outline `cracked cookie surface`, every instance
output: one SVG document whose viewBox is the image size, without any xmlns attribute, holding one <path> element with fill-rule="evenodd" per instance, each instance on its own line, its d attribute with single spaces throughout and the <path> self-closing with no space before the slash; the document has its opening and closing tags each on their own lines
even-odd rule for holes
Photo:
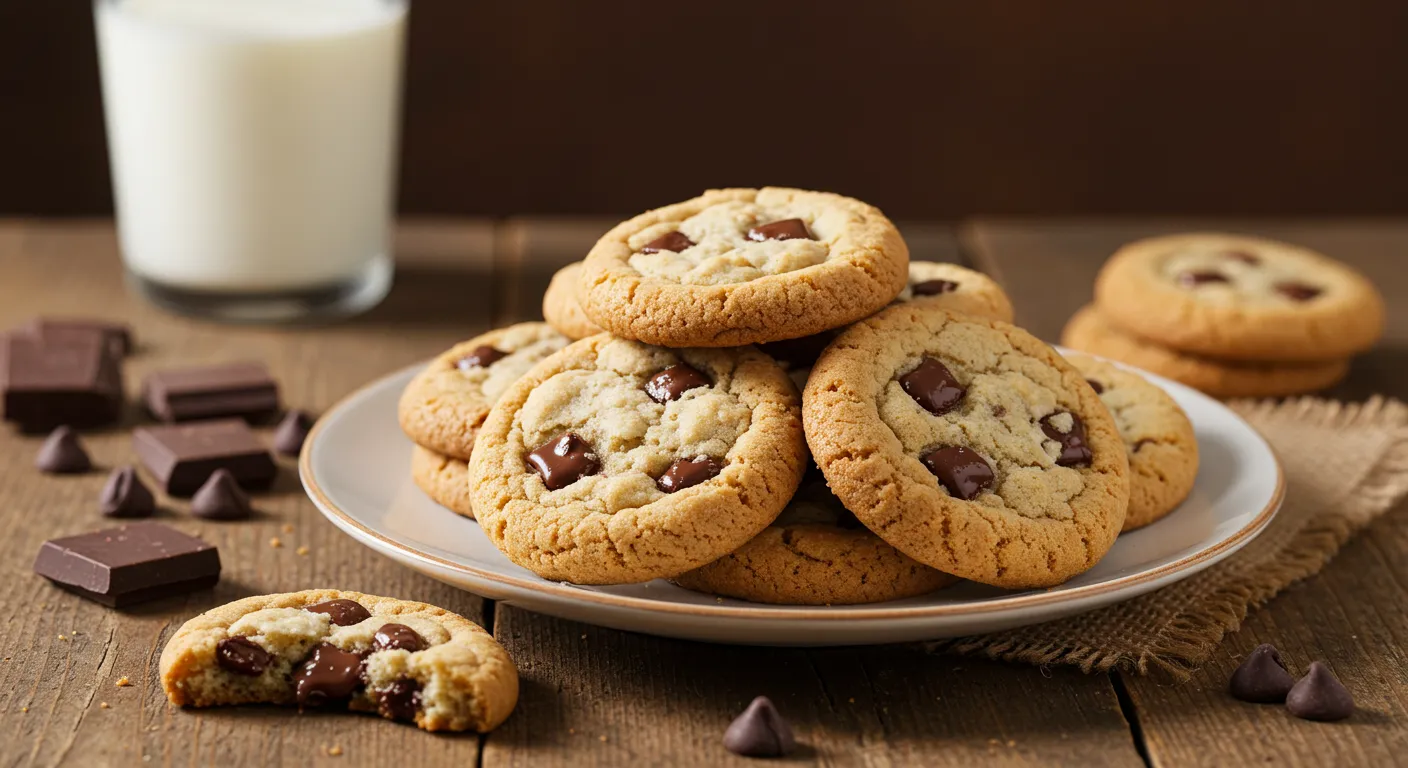
<svg viewBox="0 0 1408 768">
<path fill-rule="evenodd" d="M 416 485 L 434 501 L 460 515 L 473 519 L 474 517 L 468 480 L 468 465 L 466 461 L 443 455 L 416 444 L 413 448 L 411 467 L 412 478 Z"/>
<path fill-rule="evenodd" d="M 573 340 L 577 340 L 603 332 L 602 328 L 593 323 L 582 308 L 577 295 L 578 278 L 582 267 L 581 262 L 574 262 L 563 267 L 554 274 L 543 296 L 542 311 L 545 321 L 562 334 Z"/>
<path fill-rule="evenodd" d="M 908 283 L 896 298 L 897 302 L 923 302 L 956 313 L 973 315 L 1011 323 L 1014 315 L 1011 299 L 993 279 L 984 274 L 955 264 L 940 262 L 910 261 Z"/>
</svg>

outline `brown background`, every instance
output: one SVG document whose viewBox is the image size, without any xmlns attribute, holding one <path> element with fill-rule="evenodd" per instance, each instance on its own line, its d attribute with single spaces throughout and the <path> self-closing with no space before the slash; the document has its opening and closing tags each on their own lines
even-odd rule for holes
<svg viewBox="0 0 1408 768">
<path fill-rule="evenodd" d="M 445 214 L 632 212 L 715 185 L 784 184 L 833 189 L 875 202 L 901 219 L 955 218 L 976 213 L 1117 213 L 1284 214 L 1408 212 L 1403 180 L 1408 173 L 1408 55 L 1408 2 L 1127 2 L 805 2 L 726 0 L 705 3 L 412 0 L 401 201 L 407 212 Z M 90 4 L 84 0 L 0 0 L 0 214 L 101 214 L 111 210 Z"/>
</svg>

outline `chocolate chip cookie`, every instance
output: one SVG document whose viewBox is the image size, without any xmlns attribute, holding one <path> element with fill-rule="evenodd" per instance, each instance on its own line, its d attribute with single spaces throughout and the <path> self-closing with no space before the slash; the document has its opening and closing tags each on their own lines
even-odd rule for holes
<svg viewBox="0 0 1408 768">
<path fill-rule="evenodd" d="M 593 323 L 583 310 L 577 296 L 578 279 L 582 266 L 581 262 L 575 262 L 558 270 L 553 276 L 543 297 L 542 312 L 547 323 L 564 335 L 571 339 L 576 340 L 602 332 L 602 328 Z"/>
<path fill-rule="evenodd" d="M 1016 588 L 1053 586 L 1093 566 L 1113 543 L 1122 526 L 1129 498 L 1129 471 L 1124 445 L 1110 414 L 1081 374 L 1051 348 L 1026 332 L 1008 324 L 911 303 L 897 305 L 848 329 L 824 351 L 806 384 L 803 412 L 808 443 L 832 490 L 863 524 L 906 555 L 947 573 L 1000 587 Z"/>
<path fill-rule="evenodd" d="M 474 515 L 468 483 L 468 466 L 466 461 L 445 456 L 418 445 L 413 447 L 411 470 L 414 483 L 433 500 L 460 515 L 473 519 Z"/>
<path fill-rule="evenodd" d="M 773 521 L 791 497 L 801 478 L 806 457 L 795 385 L 772 359 L 751 347 L 723 350 L 658 348 L 602 334 L 581 340 L 542 362 L 504 393 L 483 425 L 470 466 L 472 501 L 478 520 L 490 539 L 514 562 L 548 579 L 586 584 L 628 583 L 675 576 L 737 549 Z"/>
<path fill-rule="evenodd" d="M 1264 239 L 1224 234 L 1196 233 L 1146 239 L 1122 247 L 1103 267 L 1095 283 L 1096 304 L 1106 317 L 1129 332 L 1169 348 L 1210 357 L 1251 361 L 1329 361 L 1342 359 L 1372 347 L 1382 333 L 1384 318 L 1383 300 L 1368 280 L 1347 266 L 1308 249 Z"/>
<path fill-rule="evenodd" d="M 956 313 L 979 316 L 1010 323 L 1013 319 L 1013 306 L 1008 296 L 996 282 L 986 275 L 955 264 L 936 262 L 911 261 L 909 265 L 909 282 L 895 299 L 900 302 L 910 301 L 925 302 Z"/>
<path fill-rule="evenodd" d="M 398 410 L 400 425 L 413 442 L 443 455 L 464 460 L 469 458 L 477 430 L 493 404 L 504 390 L 535 364 L 569 344 L 568 339 L 545 323 L 522 323 L 489 332 L 457 345 L 436 358 L 409 383 L 400 400 Z"/>
<path fill-rule="evenodd" d="M 517 703 L 519 674 L 505 650 L 483 629 L 460 616 L 426 604 L 337 590 L 308 591 L 250 597 L 215 608 L 186 622 L 169 640 L 160 659 L 161 681 L 169 700 L 175 705 L 199 707 L 256 703 L 347 708 L 415 724 L 427 731 L 489 731 L 505 720 Z"/>
<path fill-rule="evenodd" d="M 1167 392 L 1136 373 L 1077 352 L 1070 352 L 1065 358 L 1080 371 L 1111 413 L 1127 450 L 1130 469 L 1130 502 L 1122 531 L 1134 530 L 1160 519 L 1179 505 L 1192 490 L 1199 465 L 1199 453 L 1193 426 L 1184 412 Z"/>
<path fill-rule="evenodd" d="M 895 227 L 877 208 L 840 195 L 783 188 L 713 190 L 691 200 L 646 212 L 613 228 L 597 242 L 585 259 L 577 291 L 587 315 L 598 325 L 621 337 L 672 347 L 728 347 L 802 337 L 857 321 L 886 306 L 907 284 L 908 249 Z"/>
</svg>

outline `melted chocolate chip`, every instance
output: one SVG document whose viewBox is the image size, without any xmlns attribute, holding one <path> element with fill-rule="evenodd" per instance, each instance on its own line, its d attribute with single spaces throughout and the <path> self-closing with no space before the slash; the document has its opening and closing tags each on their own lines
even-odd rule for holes
<svg viewBox="0 0 1408 768">
<path fill-rule="evenodd" d="M 348 699 L 362 683 L 361 672 L 363 657 L 356 653 L 342 650 L 329 643 L 321 643 L 314 651 L 311 657 L 301 665 L 294 675 L 296 698 L 299 705 L 316 707 L 329 703 Z"/>
<path fill-rule="evenodd" d="M 1224 251 L 1221 255 L 1226 258 L 1244 263 L 1251 266 L 1259 266 L 1262 260 L 1257 256 L 1245 251 L 1231 250 L 1229 251 Z"/>
<path fill-rule="evenodd" d="M 423 638 L 413 629 L 407 625 L 396 623 L 387 623 L 377 630 L 373 638 L 373 648 L 378 651 L 395 650 L 403 650 L 414 652 L 424 649 L 427 645 Z"/>
<path fill-rule="evenodd" d="M 414 721 L 416 714 L 420 707 L 421 695 L 421 686 L 417 681 L 410 679 L 402 679 L 394 682 L 387 688 L 377 692 L 376 696 L 379 714 L 390 719 L 408 722 Z"/>
<path fill-rule="evenodd" d="M 1186 271 L 1178 275 L 1177 280 L 1180 285 L 1186 288 L 1194 288 L 1201 285 L 1211 283 L 1227 283 L 1231 281 L 1224 275 L 1215 271 Z"/>
<path fill-rule="evenodd" d="M 662 404 L 680 398 L 686 390 L 710 386 L 712 382 L 701 372 L 686 364 L 681 363 L 665 368 L 646 382 L 645 391 L 655 401 Z"/>
<path fill-rule="evenodd" d="M 492 346 L 486 345 L 481 345 L 457 361 L 456 366 L 462 371 L 468 371 L 475 368 L 487 368 L 510 353 L 499 350 Z"/>
<path fill-rule="evenodd" d="M 656 482 L 657 488 L 666 493 L 671 493 L 700 484 L 718 475 L 723 467 L 722 463 L 712 458 L 705 457 L 696 459 L 676 459 Z"/>
<path fill-rule="evenodd" d="M 934 279 L 917 283 L 913 285 L 911 290 L 913 296 L 935 295 L 947 293 L 954 291 L 959 287 L 958 283 L 954 281 L 941 279 Z"/>
<path fill-rule="evenodd" d="M 1284 296 L 1298 302 L 1309 301 L 1317 297 L 1324 291 L 1320 288 L 1309 284 L 1295 282 L 1283 282 L 1275 284 L 1275 290 Z"/>
<path fill-rule="evenodd" d="M 966 390 L 957 380 L 946 366 L 931 357 L 925 357 L 917 368 L 898 379 L 902 389 L 914 399 L 919 405 L 935 415 L 940 415 L 953 409 L 965 395 Z"/>
<path fill-rule="evenodd" d="M 364 606 L 352 600 L 346 599 L 334 599 L 306 607 L 305 610 L 329 615 L 333 624 L 340 626 L 347 626 L 357 624 L 369 618 L 371 614 Z"/>
<path fill-rule="evenodd" d="M 1104 385 L 1098 381 L 1091 379 L 1087 379 L 1087 382 L 1098 395 L 1103 393 L 1105 389 Z"/>
<path fill-rule="evenodd" d="M 1058 466 L 1068 467 L 1089 466 L 1093 457 L 1092 452 L 1086 440 L 1086 432 L 1082 421 L 1074 413 L 1069 413 L 1072 424 L 1069 432 L 1061 432 L 1053 423 L 1053 419 L 1062 414 L 1058 413 L 1046 416 L 1039 421 L 1044 435 L 1060 444 L 1060 453 L 1057 459 Z"/>
<path fill-rule="evenodd" d="M 247 676 L 259 676 L 268 666 L 272 656 L 264 649 L 244 636 L 236 636 L 220 640 L 217 645 L 216 656 L 217 665 L 228 671 Z"/>
<path fill-rule="evenodd" d="M 1269 644 L 1261 644 L 1254 649 L 1232 674 L 1229 683 L 1229 691 L 1234 698 L 1251 703 L 1277 703 L 1284 702 L 1295 681 L 1286 668 L 1277 649 Z"/>
<path fill-rule="evenodd" d="M 977 453 L 964 447 L 949 446 L 939 448 L 921 457 L 921 461 L 933 473 L 952 496 L 965 500 L 973 500 L 984 490 L 990 487 L 995 477 L 990 465 Z"/>
<path fill-rule="evenodd" d="M 649 254 L 663 251 L 680 252 L 696 244 L 681 232 L 675 231 L 662 236 L 648 243 L 641 248 L 641 252 Z"/>
<path fill-rule="evenodd" d="M 569 432 L 558 435 L 528 454 L 527 463 L 541 475 L 548 490 L 557 490 L 572 484 L 583 477 L 596 473 L 599 468 L 599 463 L 589 444 L 578 435 Z"/>
<path fill-rule="evenodd" d="M 804 221 L 798 218 L 792 218 L 772 222 L 751 228 L 747 234 L 749 240 L 757 242 L 770 240 L 813 239 Z"/>
</svg>

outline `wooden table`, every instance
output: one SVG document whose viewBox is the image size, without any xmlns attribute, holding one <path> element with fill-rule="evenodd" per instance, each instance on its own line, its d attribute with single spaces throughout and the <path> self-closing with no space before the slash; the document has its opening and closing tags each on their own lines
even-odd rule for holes
<svg viewBox="0 0 1408 768">
<path fill-rule="evenodd" d="M 217 524 L 165 510 L 160 519 L 218 544 L 226 571 L 216 590 L 117 612 L 60 591 L 29 571 L 41 541 L 102 525 L 94 504 L 105 472 L 74 478 L 45 477 L 29 467 L 40 439 L 0 433 L 0 679 L 0 754 L 5 765 L 286 764 L 446 766 L 745 764 L 720 747 L 721 730 L 755 694 L 769 694 L 788 716 L 805 746 L 796 761 L 832 765 L 1078 765 L 1399 764 L 1408 757 L 1408 516 L 1397 509 L 1356 539 L 1319 575 L 1256 611 L 1191 681 L 1047 669 L 928 654 L 913 646 L 803 650 L 717 646 L 625 633 L 547 617 L 457 591 L 371 553 L 326 523 L 300 491 L 291 461 L 253 522 Z M 128 363 L 128 383 L 163 365 L 249 358 L 265 360 L 281 379 L 287 404 L 321 411 L 359 385 L 492 326 L 539 317 L 540 295 L 554 269 L 579 257 L 609 221 L 527 220 L 408 221 L 399 231 L 397 288 L 379 308 L 350 322 L 322 328 L 272 329 L 217 326 L 164 315 L 124 292 L 111 222 L 0 221 L 0 329 L 38 313 L 119 317 L 135 325 L 140 350 Z M 510 720 L 489 736 L 434 736 L 374 718 L 260 707 L 184 712 L 167 704 L 156 678 L 159 651 L 180 622 L 216 604 L 251 594 L 333 586 L 420 600 L 461 612 L 492 630 L 521 667 L 523 697 Z M 904 225 L 915 258 L 960 260 L 996 275 L 1013 295 L 1020 323 L 1054 340 L 1065 318 L 1089 298 L 1092 274 L 1117 244 L 1137 236 L 1210 223 L 1171 221 L 976 221 L 962 226 Z M 1212 224 L 1288 238 L 1329 252 L 1365 270 L 1387 295 L 1391 306 L 1388 338 L 1335 395 L 1408 394 L 1408 221 L 1261 222 Z M 1349 722 L 1326 725 L 1291 720 L 1280 708 L 1239 705 L 1223 693 L 1225 681 L 1241 655 L 1267 640 L 1297 660 L 1330 659 L 1354 691 L 1362 710 Z M 104 468 L 133 461 L 125 429 L 86 437 L 96 462 Z"/>
</svg>

